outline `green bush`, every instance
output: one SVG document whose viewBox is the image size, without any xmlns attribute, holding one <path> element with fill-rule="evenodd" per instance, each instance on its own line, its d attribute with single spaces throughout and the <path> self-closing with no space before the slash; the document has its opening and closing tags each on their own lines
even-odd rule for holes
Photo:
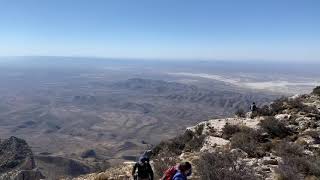
<svg viewBox="0 0 320 180">
<path fill-rule="evenodd" d="M 308 113 L 316 113 L 317 111 L 314 107 L 308 106 L 304 104 L 303 103 L 304 96 L 300 96 L 302 97 L 294 98 L 289 98 L 283 97 L 276 100 L 269 106 L 263 106 L 262 108 L 258 109 L 257 114 L 260 116 L 272 116 L 274 115 L 283 113 L 284 110 L 289 109 L 289 110 L 298 112 L 301 111 Z"/>
<path fill-rule="evenodd" d="M 238 109 L 235 113 L 236 116 L 244 118 L 246 115 L 245 111 L 242 109 Z"/>
<path fill-rule="evenodd" d="M 291 134 L 293 134 L 292 133 L 289 128 L 287 128 L 285 124 L 282 122 L 276 119 L 272 116 L 268 117 L 267 117 L 259 123 L 260 127 L 270 135 L 274 138 L 275 137 L 283 138 Z"/>
<path fill-rule="evenodd" d="M 283 179 L 287 179 L 291 178 L 296 179 L 290 174 L 296 174 L 296 178 L 298 174 L 299 175 L 304 177 L 309 176 L 314 176 L 318 178 L 320 178 L 320 159 L 315 157 L 305 157 L 307 156 L 302 157 L 290 156 L 284 156 L 286 157 L 282 157 L 282 163 L 280 163 L 277 171 L 282 178 Z M 289 170 L 293 171 L 289 174 L 288 170 Z M 285 178 L 285 177 L 289 175 L 291 175 L 289 177 Z M 304 178 L 299 178 L 302 179 Z"/>
<path fill-rule="evenodd" d="M 259 139 L 260 141 L 260 135 L 256 130 L 249 128 L 241 128 L 240 132 L 234 133 L 230 140 L 231 142 L 231 147 L 233 148 L 237 148 L 241 149 L 247 153 L 250 157 L 260 157 L 264 155 L 265 153 L 260 145 Z"/>
<path fill-rule="evenodd" d="M 316 95 L 320 95 L 320 86 L 316 86 L 318 87 L 314 88 L 312 93 Z"/>
<path fill-rule="evenodd" d="M 290 143 L 283 141 L 282 141 L 276 145 L 275 150 L 277 155 L 282 157 L 291 156 L 301 157 L 304 156 L 303 150 L 304 150 L 302 146 L 299 145 L 294 143 Z"/>
<path fill-rule="evenodd" d="M 272 113 L 268 105 L 264 105 L 263 107 L 257 109 L 257 115 L 260 116 L 271 116 L 272 114 Z"/>
<path fill-rule="evenodd" d="M 169 154 L 165 153 L 167 154 L 159 154 L 155 157 L 153 159 L 153 167 L 154 171 L 155 179 L 160 179 L 163 175 L 166 170 L 171 167 L 175 165 L 176 165 L 177 161 L 178 161 L 175 155 L 176 154 Z"/>
<path fill-rule="evenodd" d="M 234 134 L 241 131 L 241 128 L 237 125 L 231 125 L 227 123 L 222 129 L 222 133 L 223 133 L 222 137 L 226 139 L 230 139 L 232 136 Z"/>
<path fill-rule="evenodd" d="M 196 136 L 192 138 L 189 142 L 186 143 L 184 150 L 188 152 L 197 151 L 198 151 L 202 148 L 204 141 L 204 140 L 206 136 L 204 135 L 199 135 L 201 136 Z"/>
<path fill-rule="evenodd" d="M 170 153 L 178 155 L 180 155 L 184 149 L 187 143 L 193 139 L 194 137 L 194 133 L 191 131 L 187 131 L 182 135 L 181 135 L 169 140 L 160 142 L 158 145 L 153 148 L 153 155 L 156 155 L 162 153 Z"/>
<path fill-rule="evenodd" d="M 197 163 L 197 170 L 199 174 L 201 180 L 255 180 L 260 179 L 254 175 L 253 171 L 244 164 L 237 162 L 237 157 L 230 153 L 225 152 L 221 152 L 219 153 L 206 153 L 201 155 L 199 160 Z"/>
<path fill-rule="evenodd" d="M 278 114 L 282 112 L 282 111 L 286 109 L 285 105 L 284 105 L 287 100 L 287 98 L 285 97 L 281 97 L 283 98 L 276 99 L 270 106 L 270 111 L 272 115 Z"/>
<path fill-rule="evenodd" d="M 302 109 L 306 106 L 302 103 L 302 99 L 300 98 L 295 98 L 293 99 L 289 99 L 288 98 L 287 103 L 290 109 L 291 108 Z"/>
<path fill-rule="evenodd" d="M 282 162 L 280 163 L 277 171 L 281 178 L 282 179 L 286 179 L 290 178 L 297 179 L 292 176 L 292 175 L 297 174 L 295 175 L 306 176 L 315 176 L 319 178 L 320 178 L 320 158 L 316 156 L 309 156 L 303 153 L 304 149 L 303 147 L 297 144 L 285 142 L 281 142 L 276 146 L 275 150 L 277 155 L 281 157 L 282 157 Z M 292 172 L 288 172 L 288 170 L 291 170 Z M 300 176 L 295 176 L 298 177 Z"/>
<path fill-rule="evenodd" d="M 176 155 L 180 155 L 181 154 L 183 150 L 188 151 L 195 151 L 199 150 L 202 146 L 204 141 L 205 136 L 203 135 L 198 136 L 193 132 L 189 130 L 188 130 L 182 135 L 181 135 L 169 140 L 160 142 L 158 145 L 153 148 L 153 155 L 156 155 L 162 153 L 171 153 Z"/>
<path fill-rule="evenodd" d="M 300 173 L 298 169 L 294 166 L 290 166 L 287 162 L 285 163 L 280 163 L 276 169 L 275 173 L 276 172 L 278 174 L 277 179 L 280 180 L 299 180 L 304 179 L 304 175 Z"/>
<path fill-rule="evenodd" d="M 301 98 L 289 99 L 288 99 L 286 103 L 287 103 L 287 107 L 288 109 L 292 109 L 296 111 L 297 112 L 301 111 L 307 113 L 318 113 L 318 109 L 316 107 L 312 106 L 310 106 L 303 104 L 303 98 L 299 97 Z"/>
</svg>

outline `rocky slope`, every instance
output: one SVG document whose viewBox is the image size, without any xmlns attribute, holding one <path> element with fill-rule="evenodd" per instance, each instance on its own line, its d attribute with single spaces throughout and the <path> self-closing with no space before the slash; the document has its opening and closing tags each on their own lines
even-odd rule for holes
<svg viewBox="0 0 320 180">
<path fill-rule="evenodd" d="M 178 162 L 183 161 L 191 161 L 194 167 L 194 171 L 192 179 L 202 179 L 204 180 L 221 179 L 288 179 L 292 180 L 299 179 L 320 179 L 320 95 L 310 94 L 284 98 L 274 101 L 271 105 L 262 107 L 258 111 L 253 114 L 247 113 L 246 117 L 237 117 L 221 119 L 214 119 L 199 123 L 198 125 L 188 128 L 184 134 L 168 141 L 162 142 L 152 150 L 154 154 L 152 161 L 156 176 L 160 176 L 165 169 Z M 105 172 L 92 174 L 76 178 L 78 180 L 129 179 L 132 164 L 128 163 L 123 165 L 109 169 Z"/>
<path fill-rule="evenodd" d="M 23 140 L 12 136 L 8 139 L 2 140 L 0 143 L 0 179 L 7 180 L 38 180 L 45 177 L 36 169 L 34 158 L 32 152 L 27 143 Z"/>
</svg>

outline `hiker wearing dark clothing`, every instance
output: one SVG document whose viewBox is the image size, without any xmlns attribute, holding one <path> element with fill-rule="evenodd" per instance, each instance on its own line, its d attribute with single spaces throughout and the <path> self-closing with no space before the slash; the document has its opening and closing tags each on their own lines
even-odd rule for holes
<svg viewBox="0 0 320 180">
<path fill-rule="evenodd" d="M 251 112 L 255 112 L 257 110 L 257 106 L 256 105 L 254 101 L 250 107 Z"/>
<path fill-rule="evenodd" d="M 176 166 L 172 167 L 167 170 L 162 178 L 162 180 L 187 180 L 187 177 L 191 175 L 192 173 L 192 167 L 190 163 L 188 162 L 183 162 Z"/>
<path fill-rule="evenodd" d="M 251 114 L 250 117 L 251 119 L 257 116 L 258 112 L 258 109 L 255 103 L 254 101 L 250 107 Z"/>
<path fill-rule="evenodd" d="M 133 168 L 132 175 L 133 176 L 135 180 L 153 180 L 154 177 L 152 168 L 150 164 L 149 163 L 149 159 L 145 157 L 141 157 L 143 158 L 140 158 L 139 162 L 136 163 Z M 137 173 L 136 175 L 136 171 L 137 169 Z"/>
</svg>

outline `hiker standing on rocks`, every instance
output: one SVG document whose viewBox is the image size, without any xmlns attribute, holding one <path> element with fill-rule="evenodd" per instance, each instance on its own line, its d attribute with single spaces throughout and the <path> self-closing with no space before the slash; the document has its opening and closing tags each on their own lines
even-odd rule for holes
<svg viewBox="0 0 320 180">
<path fill-rule="evenodd" d="M 140 161 L 136 163 L 133 168 L 132 175 L 134 178 L 134 180 L 153 180 L 154 176 L 152 168 L 150 164 L 149 163 L 149 159 L 146 157 L 142 157 L 138 160 Z M 137 173 L 136 175 L 136 170 L 138 170 Z"/>
<path fill-rule="evenodd" d="M 167 170 L 166 171 L 164 175 L 161 179 L 162 180 L 187 180 L 187 177 L 192 175 L 192 165 L 188 162 L 183 162 L 176 166 L 174 166 L 172 167 Z"/>
<path fill-rule="evenodd" d="M 250 107 L 251 112 L 253 112 L 257 111 L 257 107 L 255 103 L 254 101 Z"/>
<path fill-rule="evenodd" d="M 257 110 L 258 110 L 255 102 L 254 101 L 250 107 L 250 109 L 251 113 L 250 118 L 254 118 L 257 114 Z"/>
</svg>

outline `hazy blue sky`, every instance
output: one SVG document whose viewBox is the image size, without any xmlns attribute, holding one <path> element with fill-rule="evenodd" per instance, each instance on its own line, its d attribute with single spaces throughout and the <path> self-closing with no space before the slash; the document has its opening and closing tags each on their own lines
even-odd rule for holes
<svg viewBox="0 0 320 180">
<path fill-rule="evenodd" d="M 87 56 L 120 57 L 147 58 L 226 59 L 304 60 L 320 61 L 320 0 L 222 0 L 218 1 L 212 0 L 0 0 L 0 56 L 42 55 Z"/>
</svg>

